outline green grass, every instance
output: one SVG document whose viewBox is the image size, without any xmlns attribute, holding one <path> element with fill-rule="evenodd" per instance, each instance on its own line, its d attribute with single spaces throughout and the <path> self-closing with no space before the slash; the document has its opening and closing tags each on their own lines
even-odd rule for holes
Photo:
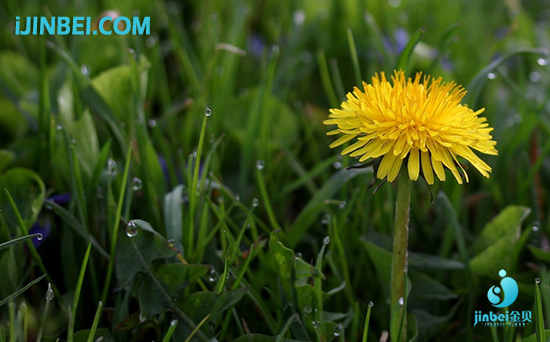
<svg viewBox="0 0 550 342">
<path fill-rule="evenodd" d="M 0 315 L 0 341 L 96 341 L 208 341 L 375 341 L 395 330 L 390 323 L 390 273 L 396 187 L 386 183 L 375 193 L 364 190 L 371 184 L 372 168 L 345 170 L 357 162 L 331 149 L 323 121 L 354 87 L 381 71 L 390 72 L 399 65 L 411 76 L 419 70 L 464 85 L 469 92 L 464 102 L 474 109 L 484 107 L 500 156 L 481 156 L 494 170 L 487 180 L 470 167 L 470 182 L 459 186 L 452 178 L 429 187 L 422 181 L 413 183 L 410 228 L 405 337 L 418 341 L 544 341 L 550 324 L 549 262 L 550 118 L 549 5 L 544 2 L 403 0 L 379 1 L 140 1 L 22 2 L 7 0 L 0 4 Z M 96 16 L 113 8 L 125 16 L 151 16 L 151 36 L 15 36 L 15 16 Z M 498 270 L 503 268 L 519 283 L 519 295 L 511 310 L 532 310 L 534 322 L 516 329 L 473 327 L 474 310 L 496 311 L 487 300 L 487 289 L 499 283 Z M 57 195 L 70 194 L 70 201 L 59 202 Z M 49 283 L 55 297 L 45 299 Z M 40 246 L 36 246 L 39 231 L 45 234 Z"/>
</svg>

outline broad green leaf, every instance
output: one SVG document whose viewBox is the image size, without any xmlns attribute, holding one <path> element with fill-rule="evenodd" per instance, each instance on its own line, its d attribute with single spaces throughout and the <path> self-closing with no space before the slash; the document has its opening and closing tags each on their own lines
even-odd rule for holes
<svg viewBox="0 0 550 342">
<path fill-rule="evenodd" d="M 132 75 L 131 67 L 126 65 L 116 67 L 112 68 L 100 74 L 92 80 L 92 84 L 95 89 L 102 97 L 118 119 L 124 121 L 129 122 L 131 113 L 134 112 L 133 105 Z M 139 65 L 139 69 L 142 79 L 141 84 L 145 86 L 147 77 L 147 71 L 149 67 L 149 62 L 143 57 Z M 141 90 L 144 92 L 145 88 Z"/>
<path fill-rule="evenodd" d="M 9 227 L 12 229 L 19 225 L 8 200 L 8 198 L 4 189 L 7 189 L 11 195 L 18 209 L 27 228 L 30 229 L 36 220 L 41 210 L 45 196 L 45 189 L 44 184 L 37 174 L 27 169 L 19 168 L 13 168 L 0 176 L 0 207 L 5 217 Z"/>
<path fill-rule="evenodd" d="M 135 275 L 140 272 L 144 271 L 143 265 L 138 261 L 136 251 L 128 239 L 133 239 L 143 258 L 148 265 L 155 259 L 173 256 L 177 254 L 165 243 L 164 239 L 143 229 L 138 229 L 138 234 L 131 238 L 127 236 L 123 228 L 119 232 L 115 263 L 117 278 L 119 286 L 124 286 L 131 282 Z"/>
<path fill-rule="evenodd" d="M 233 340 L 233 342 L 301 342 L 298 340 L 296 340 L 265 335 L 259 334 L 247 334 L 239 337 Z"/>
<path fill-rule="evenodd" d="M 168 264 L 162 264 L 153 268 L 152 273 L 156 279 L 163 287 L 170 298 L 175 298 L 181 290 L 207 273 L 211 267 L 207 265 L 184 264 L 178 263 L 172 263 Z M 142 316 L 148 319 L 169 309 L 171 304 L 166 297 L 160 290 L 157 283 L 147 275 L 144 279 L 139 292 L 139 300 Z"/>
<path fill-rule="evenodd" d="M 178 301 L 178 304 L 191 320 L 197 324 L 210 313 L 210 321 L 216 322 L 220 314 L 227 310 L 241 300 L 248 290 L 245 288 L 232 291 L 225 291 L 218 295 L 214 292 L 196 292 L 185 298 Z"/>
<path fill-rule="evenodd" d="M 14 157 L 13 153 L 10 152 L 5 150 L 0 150 L 0 173 L 3 171 L 13 158 Z"/>
<path fill-rule="evenodd" d="M 515 244 L 518 240 L 520 235 L 521 224 L 525 218 L 530 212 L 529 208 L 517 206 L 510 206 L 506 208 L 483 229 L 476 241 L 473 248 L 476 254 L 476 256 L 470 260 L 470 265 L 473 272 L 479 275 L 484 275 L 492 277 L 496 277 L 499 270 L 509 267 L 514 260 L 511 260 L 514 250 Z"/>
<path fill-rule="evenodd" d="M 409 301 L 414 301 L 416 300 L 421 303 L 427 300 L 449 300 L 454 299 L 458 297 L 455 293 L 450 290 L 445 286 L 436 280 L 418 272 L 410 272 L 409 275 L 412 285 L 411 292 L 409 297 Z"/>
<path fill-rule="evenodd" d="M 80 163 L 80 167 L 82 174 L 84 177 L 83 182 L 86 187 L 92 176 L 99 157 L 99 146 L 98 139 L 94 123 L 92 117 L 87 110 L 80 119 L 71 123 L 66 126 L 67 133 L 76 141 L 75 152 Z"/>
<path fill-rule="evenodd" d="M 100 340 L 103 342 L 115 342 L 114 338 L 110 335 L 109 328 L 98 328 L 95 333 L 95 337 L 94 341 L 96 341 Z M 74 342 L 87 342 L 89 335 L 91 330 L 83 330 L 76 332 L 74 335 Z"/>
<path fill-rule="evenodd" d="M 295 261 L 295 255 L 294 251 L 284 246 L 278 239 L 278 231 L 273 231 L 270 236 L 269 244 L 271 257 L 274 262 L 280 281 L 282 287 L 284 291 L 288 298 L 291 298 L 291 275 L 294 259 Z"/>
</svg>

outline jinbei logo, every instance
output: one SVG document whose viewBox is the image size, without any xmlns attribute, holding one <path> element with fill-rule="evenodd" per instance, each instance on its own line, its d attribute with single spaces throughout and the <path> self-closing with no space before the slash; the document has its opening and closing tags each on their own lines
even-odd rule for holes
<svg viewBox="0 0 550 342">
<path fill-rule="evenodd" d="M 496 307 L 501 308 L 509 306 L 515 301 L 518 295 L 518 286 L 516 281 L 510 277 L 506 277 L 506 272 L 503 268 L 499 273 L 500 277 L 504 277 L 503 278 L 500 283 L 500 287 L 493 286 L 488 290 L 487 296 L 492 305 Z"/>
<path fill-rule="evenodd" d="M 523 311 L 504 311 L 506 312 L 501 311 L 485 313 L 481 311 L 475 311 L 474 316 L 474 327 L 479 323 L 484 326 L 495 327 L 510 326 L 521 327 L 531 322 L 531 311 L 525 310 Z M 516 281 L 510 277 L 506 277 L 507 273 L 503 268 L 498 274 L 504 279 L 501 279 L 500 286 L 492 286 L 489 290 L 487 294 L 488 299 L 493 306 L 499 308 L 503 308 L 508 307 L 514 303 L 518 295 L 518 285 Z"/>
</svg>

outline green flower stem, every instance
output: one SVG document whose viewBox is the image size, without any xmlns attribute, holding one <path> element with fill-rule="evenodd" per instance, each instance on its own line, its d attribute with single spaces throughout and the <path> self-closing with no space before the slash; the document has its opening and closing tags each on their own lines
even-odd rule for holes
<svg viewBox="0 0 550 342">
<path fill-rule="evenodd" d="M 411 182 L 405 169 L 400 172 L 399 178 L 396 208 L 392 262 L 391 277 L 391 302 L 392 320 L 402 320 L 400 330 L 402 330 L 400 341 L 393 337 L 392 340 L 397 342 L 406 341 L 406 316 L 403 312 L 405 305 L 399 305 L 400 297 L 406 302 L 405 285 L 408 263 L 408 230 L 411 192 Z"/>
</svg>

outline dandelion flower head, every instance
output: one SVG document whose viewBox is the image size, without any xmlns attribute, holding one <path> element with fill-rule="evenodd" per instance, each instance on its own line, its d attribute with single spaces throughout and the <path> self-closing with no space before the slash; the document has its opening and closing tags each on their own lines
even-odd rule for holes
<svg viewBox="0 0 550 342">
<path fill-rule="evenodd" d="M 486 118 L 479 116 L 485 109 L 474 111 L 460 102 L 466 93 L 462 87 L 453 82 L 446 83 L 440 78 L 436 79 L 417 73 L 414 79 L 406 77 L 404 71 L 395 71 L 389 82 L 383 72 L 374 76 L 371 84 L 363 83 L 364 92 L 355 87 L 353 92 L 347 93 L 347 100 L 341 104 L 341 109 L 331 109 L 329 119 L 324 121 L 324 125 L 337 125 L 336 129 L 326 133 L 330 135 L 342 135 L 329 146 L 333 148 L 351 141 L 353 142 L 341 152 L 344 156 L 359 157 L 359 162 L 375 161 L 379 162 L 376 176 L 380 179 L 387 178 L 391 182 L 395 180 L 403 163 L 407 164 L 409 178 L 414 181 L 418 179 L 422 167 L 422 173 L 428 184 L 434 184 L 434 172 L 441 181 L 445 181 L 445 168 L 449 169 L 459 183 L 462 184 L 462 174 L 467 182 L 468 176 L 458 158 L 463 158 L 471 164 L 485 177 L 489 177 L 492 168 L 475 154 L 474 150 L 491 155 L 497 155 L 496 144 L 491 135 L 492 128 L 488 124 Z"/>
</svg>

